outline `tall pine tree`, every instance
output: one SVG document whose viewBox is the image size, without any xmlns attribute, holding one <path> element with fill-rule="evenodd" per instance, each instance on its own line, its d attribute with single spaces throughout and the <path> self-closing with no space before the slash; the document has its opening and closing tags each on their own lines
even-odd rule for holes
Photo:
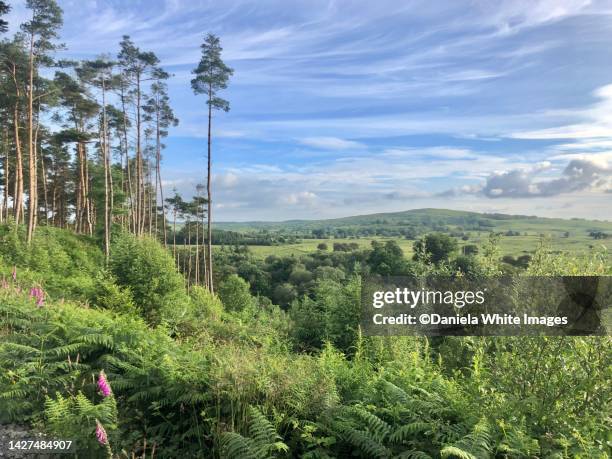
<svg viewBox="0 0 612 459">
<path fill-rule="evenodd" d="M 208 108 L 208 132 L 207 155 L 207 201 L 208 205 L 207 218 L 207 223 L 206 284 L 211 292 L 214 292 L 212 257 L 212 211 L 211 166 L 212 114 L 214 110 L 229 111 L 230 107 L 228 101 L 218 96 L 219 91 L 227 88 L 228 81 L 234 71 L 224 63 L 221 57 L 222 50 L 219 37 L 209 33 L 201 46 L 201 59 L 197 67 L 192 71 L 195 76 L 191 81 L 192 89 L 196 95 L 202 94 L 206 96 Z"/>
</svg>

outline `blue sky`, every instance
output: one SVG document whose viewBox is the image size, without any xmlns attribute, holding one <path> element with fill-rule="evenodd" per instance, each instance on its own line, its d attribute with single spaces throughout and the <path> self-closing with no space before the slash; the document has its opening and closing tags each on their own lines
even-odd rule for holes
<svg viewBox="0 0 612 459">
<path fill-rule="evenodd" d="M 220 220 L 275 220 L 299 218 L 321 218 L 428 207 L 550 216 L 612 219 L 612 1 L 575 0 L 483 1 L 445 1 L 223 0 L 59 0 L 66 16 L 62 37 L 68 48 L 64 55 L 87 59 L 108 51 L 114 55 L 121 36 L 128 33 L 142 49 L 156 52 L 165 68 L 174 75 L 170 83 L 171 98 L 180 122 L 167 141 L 163 174 L 167 189 L 175 187 L 187 195 L 205 178 L 205 101 L 192 95 L 189 83 L 204 32 L 220 35 L 227 63 L 236 71 L 224 96 L 231 101 L 232 111 L 215 117 L 214 167 L 215 215 Z M 14 9 L 9 18 L 14 24 L 25 18 L 24 1 L 11 1 Z"/>
</svg>

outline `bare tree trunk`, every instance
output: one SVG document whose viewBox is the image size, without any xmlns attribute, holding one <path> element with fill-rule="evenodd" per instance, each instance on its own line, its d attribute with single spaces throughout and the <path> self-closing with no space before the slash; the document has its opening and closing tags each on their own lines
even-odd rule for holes
<svg viewBox="0 0 612 459">
<path fill-rule="evenodd" d="M 87 220 L 86 222 L 89 235 L 92 236 L 93 234 L 93 208 L 89 191 L 90 187 L 89 166 L 88 160 L 87 149 L 86 144 L 83 144 L 83 150 L 84 170 L 85 174 L 84 178 L 85 188 L 85 213 Z"/>
<path fill-rule="evenodd" d="M 211 179 L 211 135 L 212 113 L 212 88 L 209 84 L 208 124 L 208 145 L 207 152 L 208 150 L 207 160 L 207 196 L 208 200 L 207 225 L 208 242 L 207 240 L 208 251 L 207 255 L 208 259 L 207 265 L 208 275 L 208 284 L 210 292 L 214 294 L 212 255 L 212 202 Z"/>
<path fill-rule="evenodd" d="M 49 225 L 48 224 L 49 207 L 48 194 L 48 188 L 45 163 L 43 154 L 41 155 L 41 170 L 43 186 L 44 201 L 45 209 L 45 224 Z"/>
<path fill-rule="evenodd" d="M 23 158 L 19 133 L 19 117 L 18 100 L 14 107 L 14 132 L 16 152 L 16 173 L 14 196 L 14 206 L 15 224 L 18 225 L 21 221 L 23 217 Z"/>
<path fill-rule="evenodd" d="M 196 244 L 195 251 L 195 285 L 199 285 L 199 269 L 200 271 L 199 264 L 199 220 L 197 217 L 199 213 L 199 202 L 196 208 L 196 223 L 195 246 Z"/>
<path fill-rule="evenodd" d="M 137 84 L 136 93 L 136 135 L 137 139 L 136 150 L 136 184 L 137 182 L 136 196 L 137 206 L 136 204 L 137 226 L 137 234 L 142 235 L 144 228 L 144 214 L 143 177 L 142 162 L 141 139 L 141 87 L 140 74 L 138 74 L 136 84 Z"/>
<path fill-rule="evenodd" d="M 176 223 L 177 211 L 176 207 L 174 207 L 173 212 L 173 255 L 178 268 L 178 262 L 176 248 Z"/>
<path fill-rule="evenodd" d="M 105 84 L 104 77 L 102 77 L 102 126 L 101 145 L 104 167 L 104 181 L 105 191 L 104 214 L 104 234 L 105 258 L 107 265 L 110 257 L 110 213 L 109 180 L 108 149 L 107 122 L 106 109 Z"/>
<path fill-rule="evenodd" d="M 9 188 L 10 186 L 9 181 L 10 171 L 9 140 L 9 136 L 8 121 L 4 128 L 5 148 L 5 159 L 4 170 L 5 180 L 3 194 L 3 207 L 4 215 L 3 219 L 8 223 L 9 217 Z"/>
<path fill-rule="evenodd" d="M 127 114 L 123 84 L 121 86 L 121 95 L 120 95 L 122 107 L 123 119 L 123 132 L 126 163 L 127 187 L 127 192 L 129 205 L 127 218 L 128 220 L 128 224 L 131 224 L 134 234 L 136 230 L 134 208 L 134 196 L 131 175 L 129 153 L 128 131 L 127 122 Z"/>
<path fill-rule="evenodd" d="M 28 103 L 27 107 L 28 129 L 28 144 L 29 166 L 29 210 L 27 234 L 27 243 L 30 244 L 32 239 L 36 216 L 37 172 L 34 143 L 33 114 L 33 96 L 34 90 L 33 86 L 34 74 L 34 36 L 32 33 L 30 37 L 29 62 L 29 72 L 27 98 Z"/>
<path fill-rule="evenodd" d="M 191 256 L 192 252 L 191 243 L 191 222 L 189 221 L 187 222 L 188 228 L 187 226 L 188 234 L 188 243 L 187 241 L 188 249 L 188 259 L 187 280 L 187 288 L 189 292 L 189 290 L 191 283 L 192 262 L 192 258 Z"/>
<path fill-rule="evenodd" d="M 209 287 L 208 273 L 207 264 L 207 252 L 205 244 L 205 237 L 204 226 L 205 228 L 204 214 L 202 214 L 201 224 L 202 228 L 202 254 L 203 258 L 202 263 L 202 277 L 204 280 L 204 287 L 208 289 Z"/>
<path fill-rule="evenodd" d="M 156 205 L 157 194 L 153 195 L 152 190 L 152 173 L 151 162 L 147 160 L 147 187 L 148 207 L 147 205 L 148 213 L 148 228 L 149 236 L 152 237 L 154 214 L 154 208 Z"/>
<path fill-rule="evenodd" d="M 32 233 L 33 235 L 37 227 L 38 219 L 38 212 L 39 208 L 38 201 L 38 141 L 40 125 L 39 121 L 40 113 L 40 101 L 38 101 L 36 117 L 36 126 L 34 131 L 33 146 L 33 152 L 35 175 L 35 191 L 32 204 L 33 205 L 34 217 L 32 224 Z"/>
<path fill-rule="evenodd" d="M 165 210 L 164 204 L 163 189 L 161 177 L 161 136 L 160 127 L 159 108 L 156 111 L 156 176 L 155 195 L 157 200 L 158 192 L 159 192 L 161 206 L 163 230 L 164 247 L 167 247 L 167 234 Z M 158 234 L 158 222 L 157 209 L 155 209 L 155 226 L 156 234 Z M 159 101 L 157 105 L 159 107 Z"/>
</svg>

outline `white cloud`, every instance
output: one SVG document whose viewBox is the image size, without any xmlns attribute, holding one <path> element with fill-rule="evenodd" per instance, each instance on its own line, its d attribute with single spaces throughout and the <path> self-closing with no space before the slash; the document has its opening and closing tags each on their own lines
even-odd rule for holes
<svg viewBox="0 0 612 459">
<path fill-rule="evenodd" d="M 291 193 L 279 197 L 278 201 L 283 204 L 294 206 L 300 205 L 311 206 L 314 204 L 317 199 L 317 194 L 307 191 L 303 191 L 296 193 Z"/>
<path fill-rule="evenodd" d="M 298 142 L 304 145 L 320 149 L 338 150 L 355 149 L 359 149 L 364 147 L 364 145 L 360 143 L 355 141 L 347 140 L 335 137 L 309 137 L 298 139 Z"/>
<path fill-rule="evenodd" d="M 598 88 L 593 92 L 593 96 L 599 100 L 597 102 L 586 108 L 572 110 L 552 111 L 548 113 L 552 115 L 557 115 L 561 114 L 570 117 L 581 120 L 581 122 L 554 127 L 542 129 L 514 132 L 508 136 L 517 139 L 542 140 L 573 139 L 578 140 L 587 144 L 594 142 L 608 141 L 612 140 L 612 83 Z M 545 114 L 540 115 L 545 117 Z"/>
</svg>

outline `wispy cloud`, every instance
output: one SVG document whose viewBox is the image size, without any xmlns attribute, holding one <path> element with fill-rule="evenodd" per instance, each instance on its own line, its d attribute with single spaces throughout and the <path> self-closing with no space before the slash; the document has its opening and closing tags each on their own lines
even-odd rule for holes
<svg viewBox="0 0 612 459">
<path fill-rule="evenodd" d="M 539 0 L 461 1 L 393 0 L 338 2 L 334 0 L 228 0 L 220 3 L 207 0 L 58 0 L 65 11 L 63 38 L 69 48 L 62 56 L 85 58 L 105 52 L 116 53 L 122 34 L 129 34 L 142 49 L 155 51 L 171 74 L 170 95 L 181 124 L 172 130 L 165 153 L 165 181 L 188 195 L 203 176 L 204 101 L 193 96 L 189 83 L 204 32 L 220 34 L 226 60 L 236 71 L 225 94 L 233 106 L 230 114 L 216 114 L 213 123 L 213 160 L 218 213 L 222 218 L 328 216 L 425 205 L 462 206 L 470 209 L 525 212 L 536 204 L 546 214 L 565 212 L 594 215 L 606 184 L 602 182 L 612 165 L 612 63 L 610 59 L 612 2 L 608 0 Z M 14 0 L 9 20 L 13 31 L 28 17 L 24 0 Z M 548 160 L 546 169 L 537 165 Z"/>
<path fill-rule="evenodd" d="M 297 140 L 302 144 L 311 147 L 321 149 L 339 150 L 354 149 L 359 149 L 364 147 L 364 145 L 360 143 L 355 141 L 347 140 L 335 137 L 308 137 L 306 138 L 302 138 Z"/>
</svg>

